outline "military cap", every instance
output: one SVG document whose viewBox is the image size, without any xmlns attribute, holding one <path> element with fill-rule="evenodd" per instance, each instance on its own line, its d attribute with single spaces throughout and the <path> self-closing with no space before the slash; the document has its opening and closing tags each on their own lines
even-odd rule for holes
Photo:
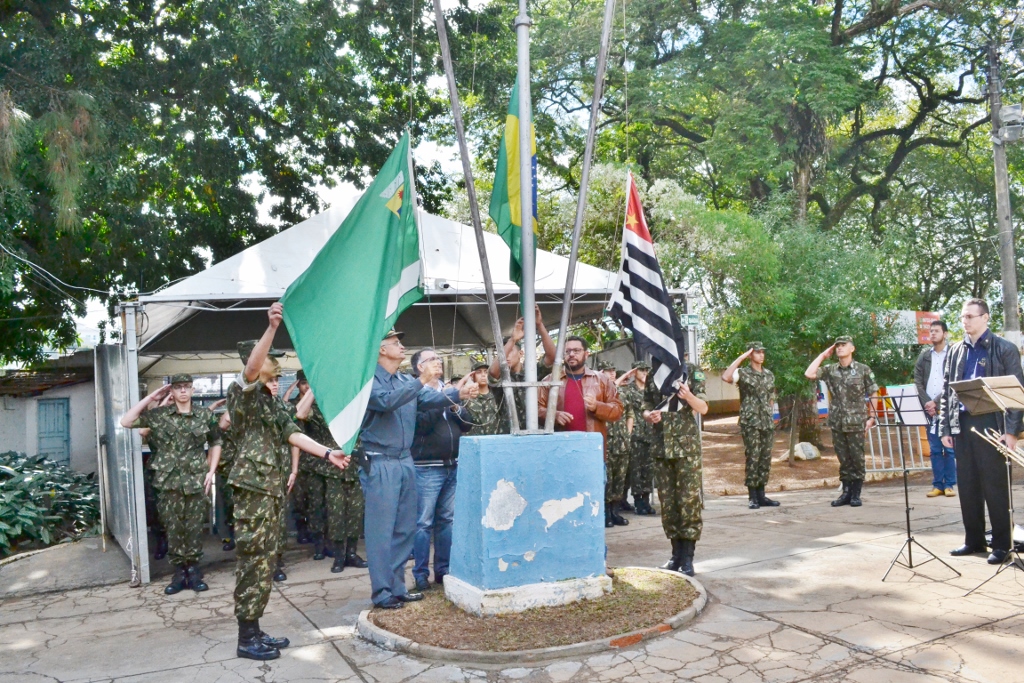
<svg viewBox="0 0 1024 683">
<path fill-rule="evenodd" d="M 396 338 L 400 340 L 405 337 L 405 333 L 395 330 L 393 327 L 382 339 L 382 341 L 392 338 Z"/>
<path fill-rule="evenodd" d="M 598 369 L 603 371 L 606 370 L 616 370 L 614 364 L 608 361 L 604 360 L 598 360 Z"/>
<path fill-rule="evenodd" d="M 488 363 L 482 361 L 478 361 L 472 364 L 471 372 L 475 372 L 478 370 L 488 368 L 490 367 Z"/>
<path fill-rule="evenodd" d="M 651 368 L 650 364 L 643 360 L 637 360 L 632 363 L 631 368 L 636 369 L 645 370 L 649 371 Z"/>
<path fill-rule="evenodd" d="M 303 369 L 299 369 L 296 374 L 296 382 L 306 382 L 307 380 L 306 375 Z"/>
<path fill-rule="evenodd" d="M 243 363 L 247 363 L 251 354 L 259 340 L 248 340 L 237 343 L 237 350 Z M 285 353 L 272 347 L 267 354 L 271 357 L 283 357 Z"/>
<path fill-rule="evenodd" d="M 749 350 L 758 351 L 764 351 L 765 347 L 762 342 L 758 341 L 751 341 L 753 342 L 748 342 L 747 347 Z"/>
<path fill-rule="evenodd" d="M 193 383 L 193 375 L 186 373 L 179 373 L 171 376 L 170 379 L 170 384 L 187 383 Z"/>
<path fill-rule="evenodd" d="M 848 343 L 852 344 L 853 340 L 852 336 L 846 335 L 838 336 L 835 340 L 835 345 L 843 344 L 844 343 Z"/>
</svg>

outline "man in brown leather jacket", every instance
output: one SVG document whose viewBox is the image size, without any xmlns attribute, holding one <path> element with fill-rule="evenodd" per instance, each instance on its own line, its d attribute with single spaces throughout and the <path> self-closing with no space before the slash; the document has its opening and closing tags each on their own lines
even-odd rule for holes
<svg viewBox="0 0 1024 683">
<path fill-rule="evenodd" d="M 558 402 L 555 420 L 557 430 L 599 432 L 607 443 L 607 423 L 619 420 L 623 414 L 623 407 L 614 382 L 604 374 L 585 367 L 589 353 L 587 341 L 578 336 L 569 336 L 566 341 L 563 362 L 562 387 L 558 393 Z M 538 393 L 539 419 L 543 422 L 547 413 L 548 390 L 542 387 Z M 551 381 L 550 373 L 543 381 Z"/>
</svg>

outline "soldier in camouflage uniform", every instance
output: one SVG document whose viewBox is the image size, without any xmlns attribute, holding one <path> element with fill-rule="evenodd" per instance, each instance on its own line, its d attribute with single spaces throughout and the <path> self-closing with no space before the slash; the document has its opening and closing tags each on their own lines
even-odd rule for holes
<svg viewBox="0 0 1024 683">
<path fill-rule="evenodd" d="M 654 439 L 653 445 L 662 509 L 662 523 L 667 537 L 671 540 L 673 548 L 672 558 L 662 567 L 694 576 L 693 555 L 702 530 L 701 499 L 702 462 L 700 433 L 696 415 L 705 415 L 708 409 L 705 393 L 705 377 L 703 371 L 687 363 L 683 380 L 676 383 L 678 391 L 670 396 L 664 396 L 653 381 L 646 384 L 643 417 L 648 424 L 653 425 Z"/>
<path fill-rule="evenodd" d="M 605 528 L 628 525 L 629 522 L 618 513 L 618 507 L 625 482 L 626 473 L 629 467 L 630 445 L 629 423 L 633 418 L 628 405 L 623 401 L 624 412 L 622 418 L 607 425 L 607 445 L 605 459 Z M 598 368 L 615 383 L 617 373 L 614 365 L 606 361 L 599 361 Z M 621 391 L 618 398 L 622 399 Z"/>
<path fill-rule="evenodd" d="M 153 486 L 156 491 L 158 513 L 167 533 L 169 558 L 175 570 L 171 583 L 165 588 L 165 594 L 174 595 L 189 586 L 197 592 L 208 590 L 198 565 L 202 557 L 203 522 L 208 503 L 203 495 L 204 477 L 208 468 L 207 448 L 211 459 L 219 457 L 221 437 L 211 410 L 192 404 L 192 375 L 175 374 L 171 381 L 142 399 L 121 418 L 121 425 L 127 428 L 144 429 L 154 451 L 148 464 L 153 474 Z M 173 404 L 151 410 L 145 410 L 152 402 L 161 400 L 169 394 L 173 397 Z"/>
<path fill-rule="evenodd" d="M 775 393 L 774 373 L 764 367 L 765 349 L 761 342 L 750 342 L 746 352 L 740 355 L 722 374 L 723 381 L 737 384 L 740 395 L 739 424 L 745 448 L 745 483 L 748 489 L 748 509 L 758 509 L 762 506 L 776 507 L 780 503 L 766 497 L 765 492 L 771 465 L 771 455 L 774 438 L 773 408 Z M 748 367 L 739 367 L 748 357 L 750 362 Z"/>
<path fill-rule="evenodd" d="M 616 382 L 621 383 L 629 379 L 633 380 L 620 386 L 619 395 L 627 411 L 628 427 L 630 431 L 630 452 L 627 467 L 629 479 L 628 484 L 633 492 L 636 515 L 656 515 L 657 511 L 652 506 L 650 501 L 653 490 L 654 468 L 652 445 L 654 437 L 653 427 L 643 419 L 644 396 L 650 365 L 642 360 L 633 363 L 630 371 Z"/>
<path fill-rule="evenodd" d="M 499 390 L 492 391 L 488 377 L 488 364 L 481 362 L 473 364 L 471 372 L 471 381 L 478 386 L 478 396 L 463 403 L 473 417 L 473 425 L 469 434 L 473 436 L 482 436 L 504 434 L 508 433 L 508 419 L 499 400 Z"/>
<path fill-rule="evenodd" d="M 283 314 L 282 304 L 274 303 L 268 311 L 269 326 L 259 341 L 238 343 L 239 353 L 245 363 L 244 371 L 229 389 L 230 421 L 239 447 L 229 477 L 229 483 L 234 489 L 236 536 L 236 566 L 235 613 L 239 626 L 238 657 L 261 660 L 276 659 L 289 643 L 287 639 L 272 638 L 260 630 L 259 622 L 270 597 L 274 559 L 277 554 L 286 488 L 295 481 L 289 477 L 288 463 L 283 454 L 285 446 L 295 446 L 315 456 L 328 459 L 342 469 L 350 463 L 348 457 L 312 440 L 302 432 L 291 418 L 277 394 L 280 365 L 267 355 Z M 211 473 L 217 468 L 215 461 L 211 466 Z"/>
<path fill-rule="evenodd" d="M 851 336 L 839 336 L 835 343 L 819 355 L 805 371 L 805 376 L 812 380 L 824 381 L 829 392 L 829 423 L 832 433 L 833 444 L 840 463 L 840 477 L 843 487 L 843 494 L 830 504 L 834 507 L 848 505 L 855 507 L 863 505 L 860 497 L 865 476 L 865 463 L 864 456 L 866 432 L 876 424 L 875 417 L 869 415 L 870 399 L 876 396 L 878 389 L 872 370 L 866 365 L 852 360 L 855 347 Z M 836 364 L 821 365 L 834 351 L 838 360 Z"/>
<path fill-rule="evenodd" d="M 314 560 L 322 559 L 328 554 L 334 558 L 331 573 L 341 573 L 345 567 L 366 568 L 367 562 L 357 554 L 358 539 L 363 523 L 364 499 L 359 480 L 359 448 L 357 444 L 349 467 L 340 470 L 329 463 L 303 453 L 300 462 L 300 469 L 305 468 L 309 475 L 306 480 L 309 488 L 309 510 L 317 513 L 310 515 L 311 530 L 314 534 Z M 300 388 L 300 397 L 295 408 L 295 414 L 304 432 L 314 440 L 334 448 L 338 448 L 324 416 L 317 403 L 303 373 L 301 377 L 305 386 Z"/>
</svg>

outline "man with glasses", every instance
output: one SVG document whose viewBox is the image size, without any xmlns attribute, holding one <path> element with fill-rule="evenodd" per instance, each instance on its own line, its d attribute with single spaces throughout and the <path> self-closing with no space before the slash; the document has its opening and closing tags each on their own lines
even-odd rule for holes
<svg viewBox="0 0 1024 683">
<path fill-rule="evenodd" d="M 405 357 L 405 348 L 400 341 L 405 334 L 392 330 L 381 341 L 376 369 L 360 439 L 364 459 L 360 479 L 364 493 L 366 510 L 364 530 L 373 602 L 376 607 L 387 609 L 402 608 L 406 602 L 421 600 L 424 594 L 408 592 L 405 582 L 405 565 L 412 551 L 417 527 L 417 505 L 416 472 L 411 453 L 415 432 L 418 409 L 444 408 L 476 395 L 476 385 L 468 384 L 461 389 L 449 387 L 439 391 L 428 386 L 441 376 L 441 362 L 422 363 L 417 377 L 397 371 Z"/>
<path fill-rule="evenodd" d="M 945 380 L 939 400 L 939 430 L 943 446 L 955 449 L 957 476 L 960 487 L 960 504 L 965 533 L 964 544 L 949 553 L 955 557 L 986 552 L 985 529 L 985 508 L 987 508 L 992 530 L 992 551 L 988 558 L 989 564 L 1001 564 L 1009 553 L 1011 538 L 1009 511 L 1009 494 L 1004 457 L 994 447 L 972 431 L 984 432 L 987 428 L 997 431 L 1008 448 L 1015 449 L 1022 421 L 1022 413 L 1016 410 L 972 416 L 959 401 L 950 383 L 974 378 L 1012 375 L 1024 383 L 1019 350 L 1013 343 L 994 335 L 989 328 L 989 306 L 984 300 L 974 298 L 964 304 L 961 317 L 965 335 L 964 340 L 950 347 L 946 364 Z"/>
<path fill-rule="evenodd" d="M 587 341 L 578 336 L 569 336 L 566 340 L 561 381 L 562 387 L 559 392 L 555 418 L 556 429 L 562 431 L 600 432 L 603 438 L 607 455 L 607 423 L 619 420 L 623 414 L 623 407 L 614 380 L 585 366 L 589 356 Z M 549 389 L 543 386 L 538 393 L 539 405 L 539 418 L 543 423 L 547 414 Z M 543 382 L 551 381 L 550 372 Z"/>
</svg>

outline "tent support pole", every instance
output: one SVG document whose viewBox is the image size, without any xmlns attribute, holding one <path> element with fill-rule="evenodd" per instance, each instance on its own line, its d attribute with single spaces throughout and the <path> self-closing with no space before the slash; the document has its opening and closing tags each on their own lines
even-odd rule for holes
<svg viewBox="0 0 1024 683">
<path fill-rule="evenodd" d="M 472 220 L 484 282 L 489 316 L 501 375 L 506 408 L 513 434 L 520 432 L 519 417 L 517 413 L 511 381 L 510 372 L 505 353 L 493 284 L 484 237 L 468 148 L 466 142 L 460 100 L 457 88 L 443 12 L 439 0 L 433 0 L 437 30 L 456 131 Z"/>
<path fill-rule="evenodd" d="M 587 137 L 569 262 L 563 299 L 556 353 L 552 374 L 555 381 L 550 388 L 548 406 L 557 405 L 561 368 L 569 322 L 570 310 L 575 279 L 582 228 L 585 212 L 587 194 L 601 100 L 610 42 L 610 35 L 616 0 L 606 0 L 600 48 L 596 68 L 594 91 Z M 544 427 L 545 432 L 553 432 L 555 411 L 548 409 Z"/>
</svg>

